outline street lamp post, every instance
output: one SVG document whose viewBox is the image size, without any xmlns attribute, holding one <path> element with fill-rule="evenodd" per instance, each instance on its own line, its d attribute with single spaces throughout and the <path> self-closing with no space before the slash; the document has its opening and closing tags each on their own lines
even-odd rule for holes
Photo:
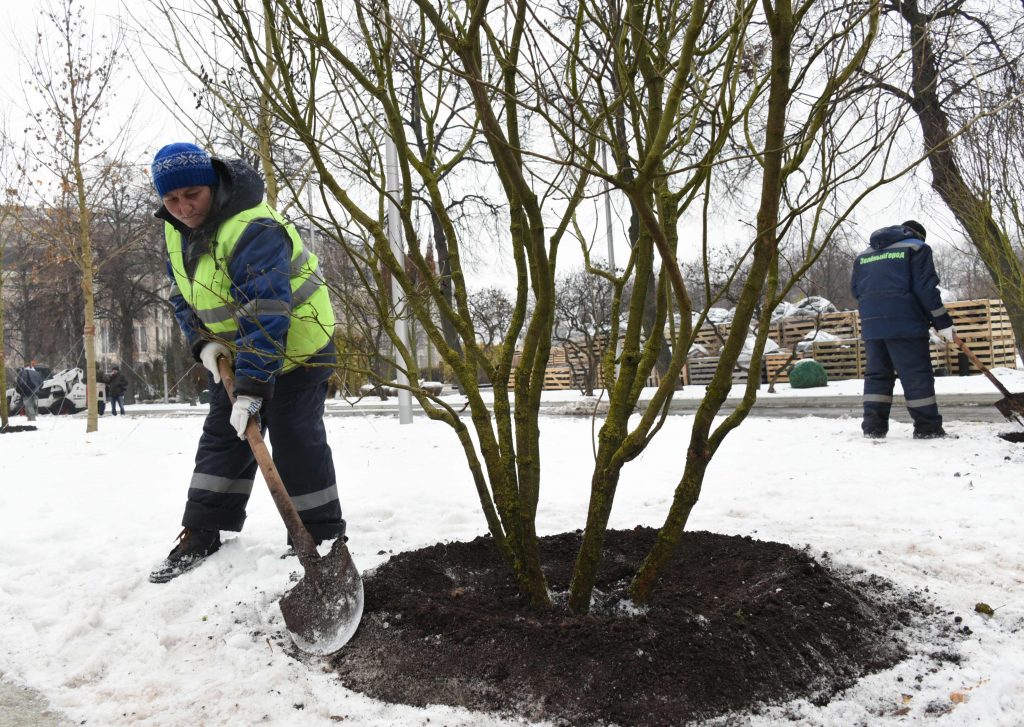
<svg viewBox="0 0 1024 727">
<path fill-rule="evenodd" d="M 389 199 L 387 218 L 388 236 L 392 252 L 396 258 L 401 269 L 404 269 L 405 259 L 401 238 L 400 216 L 397 202 L 399 194 L 399 182 L 397 148 L 393 139 L 388 136 L 386 146 L 386 173 Z M 408 351 L 410 344 L 408 325 L 405 315 L 402 291 L 396 275 L 392 275 L 392 300 L 393 310 L 396 318 L 395 325 L 398 338 Z M 413 420 L 411 398 L 411 393 L 408 389 L 409 381 L 408 376 L 401 366 L 396 366 L 399 404 L 399 419 L 401 424 L 410 424 Z M 396 363 L 399 358 L 396 347 Z"/>
</svg>

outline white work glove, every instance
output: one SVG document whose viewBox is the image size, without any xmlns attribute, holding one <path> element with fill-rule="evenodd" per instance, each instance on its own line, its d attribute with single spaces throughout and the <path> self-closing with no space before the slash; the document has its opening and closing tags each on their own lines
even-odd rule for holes
<svg viewBox="0 0 1024 727">
<path fill-rule="evenodd" d="M 245 429 L 251 416 L 257 416 L 262 406 L 262 397 L 251 396 L 247 395 L 239 395 L 233 405 L 230 415 L 229 421 L 236 431 L 240 439 L 245 439 Z"/>
<path fill-rule="evenodd" d="M 221 381 L 218 365 L 218 358 L 224 357 L 231 361 L 231 353 L 227 346 L 218 342 L 207 342 L 200 351 L 200 359 L 206 369 L 212 373 L 214 382 L 219 384 Z"/>
<path fill-rule="evenodd" d="M 951 326 L 941 329 L 937 329 L 937 332 L 940 337 L 946 341 L 952 343 L 954 340 L 955 326 Z"/>
</svg>

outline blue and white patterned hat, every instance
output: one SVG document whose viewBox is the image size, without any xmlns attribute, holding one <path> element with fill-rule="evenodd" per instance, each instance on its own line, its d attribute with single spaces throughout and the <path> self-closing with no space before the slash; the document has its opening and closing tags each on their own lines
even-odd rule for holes
<svg viewBox="0 0 1024 727">
<path fill-rule="evenodd" d="M 217 177 L 209 155 L 205 150 L 191 143 L 173 143 L 163 147 L 156 153 L 151 168 L 152 180 L 157 192 L 161 197 L 174 190 L 186 187 L 206 185 L 212 186 L 217 184 Z"/>
</svg>

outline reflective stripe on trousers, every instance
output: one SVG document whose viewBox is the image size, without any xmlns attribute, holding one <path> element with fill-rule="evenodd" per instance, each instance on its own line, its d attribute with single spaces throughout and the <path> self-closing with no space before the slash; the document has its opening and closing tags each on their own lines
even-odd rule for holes
<svg viewBox="0 0 1024 727">
<path fill-rule="evenodd" d="M 331 450 L 327 442 L 323 419 L 327 381 L 315 385 L 287 392 L 278 391 L 265 405 L 261 413 L 264 434 L 269 433 L 274 462 L 300 516 L 316 540 L 331 539 L 344 533 Z M 231 406 L 223 386 L 215 385 L 211 387 L 210 411 L 204 423 L 182 523 L 183 527 L 236 531 L 241 530 L 246 516 L 245 512 L 258 466 L 247 442 L 239 439 L 229 420 Z"/>
<path fill-rule="evenodd" d="M 934 376 L 931 365 L 929 343 L 927 338 L 892 338 L 864 340 L 867 363 L 864 384 L 864 416 L 862 428 L 866 433 L 885 433 L 888 429 L 894 384 L 897 376 L 901 382 L 908 411 L 914 423 L 914 431 L 931 432 L 941 428 L 942 420 L 935 397 Z"/>
</svg>

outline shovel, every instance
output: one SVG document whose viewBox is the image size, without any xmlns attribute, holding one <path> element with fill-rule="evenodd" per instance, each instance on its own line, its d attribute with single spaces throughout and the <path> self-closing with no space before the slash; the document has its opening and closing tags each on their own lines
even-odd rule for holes
<svg viewBox="0 0 1024 727">
<path fill-rule="evenodd" d="M 995 386 L 1003 394 L 1003 398 L 995 402 L 995 406 L 1006 419 L 1024 425 L 1024 393 L 1011 393 L 1006 388 L 979 359 L 976 355 L 956 333 L 953 333 L 953 339 L 959 349 L 963 351 L 971 361 Z"/>
<path fill-rule="evenodd" d="M 245 435 L 292 541 L 292 545 L 305 572 L 304 577 L 282 597 L 279 605 L 287 628 L 294 643 L 301 650 L 314 655 L 329 655 L 341 649 L 354 635 L 362 616 L 364 601 L 362 580 L 342 536 L 336 539 L 327 555 L 319 555 L 314 540 L 304 525 L 286 490 L 261 434 L 257 418 L 250 418 L 245 431 Z M 221 378 L 230 399 L 234 401 L 234 381 L 232 368 L 227 358 L 221 357 L 218 362 Z"/>
</svg>

